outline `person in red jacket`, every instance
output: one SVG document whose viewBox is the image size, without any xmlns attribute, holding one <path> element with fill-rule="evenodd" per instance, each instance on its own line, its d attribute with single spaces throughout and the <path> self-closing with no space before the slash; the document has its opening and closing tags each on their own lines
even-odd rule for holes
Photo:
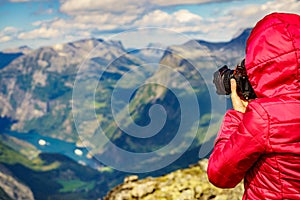
<svg viewBox="0 0 300 200">
<path fill-rule="evenodd" d="M 267 199 L 300 199 L 300 16 L 295 14 L 281 13 L 273 13 L 266 16 L 258 22 L 252 30 L 246 45 L 245 65 L 249 80 L 256 94 L 257 98 L 249 102 L 241 100 L 236 92 L 236 82 L 232 78 L 231 83 L 233 109 L 227 111 L 215 142 L 214 149 L 210 157 L 207 171 L 210 182 L 220 188 L 233 188 L 244 179 L 245 192 L 242 199 L 252 199 L 256 200 Z"/>
</svg>

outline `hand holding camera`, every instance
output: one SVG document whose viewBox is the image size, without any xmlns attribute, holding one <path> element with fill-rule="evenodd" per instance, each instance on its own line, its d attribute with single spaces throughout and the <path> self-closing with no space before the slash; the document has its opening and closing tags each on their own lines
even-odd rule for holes
<svg viewBox="0 0 300 200">
<path fill-rule="evenodd" d="M 217 71 L 214 74 L 214 78 L 213 82 L 215 85 L 217 90 L 217 94 L 222 95 L 227 95 L 231 94 L 231 96 L 233 107 L 236 110 L 244 113 L 247 105 L 250 100 L 256 98 L 256 95 L 248 79 L 245 66 L 245 60 L 243 60 L 239 65 L 238 64 L 234 70 L 229 69 L 226 65 L 225 65 Z"/>
<path fill-rule="evenodd" d="M 233 109 L 240 112 L 245 113 L 246 109 L 247 106 L 250 100 L 248 101 L 249 100 L 244 100 L 240 98 L 236 90 L 237 90 L 237 85 L 236 80 L 232 78 L 230 81 L 231 85 L 231 89 L 232 93 L 231 94 L 231 98 Z"/>
<path fill-rule="evenodd" d="M 230 69 L 225 65 L 217 71 L 214 74 L 214 78 L 213 82 L 215 85 L 217 90 L 217 94 L 222 95 L 227 95 L 231 94 L 231 86 L 230 81 L 232 78 L 236 80 L 237 86 L 237 92 L 240 97 L 241 98 L 245 100 L 254 99 L 256 98 L 256 95 L 248 79 L 245 66 L 245 60 L 244 60 L 240 63 L 242 64 L 237 65 L 235 69 L 233 70 Z"/>
</svg>

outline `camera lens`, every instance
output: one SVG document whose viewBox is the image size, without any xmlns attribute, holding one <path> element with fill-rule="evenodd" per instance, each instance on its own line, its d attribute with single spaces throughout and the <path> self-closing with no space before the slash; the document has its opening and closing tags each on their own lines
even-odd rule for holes
<svg viewBox="0 0 300 200">
<path fill-rule="evenodd" d="M 225 94 L 227 95 L 231 94 L 231 86 L 230 79 L 234 77 L 232 77 L 233 72 L 234 71 L 229 69 L 225 71 L 222 76 L 222 81 L 224 85 Z"/>
<path fill-rule="evenodd" d="M 217 94 L 222 95 L 227 95 L 231 93 L 230 80 L 231 76 L 233 73 L 233 71 L 229 69 L 225 64 L 224 66 L 214 73 L 214 78 L 213 82 L 215 85 L 217 90 Z"/>
</svg>

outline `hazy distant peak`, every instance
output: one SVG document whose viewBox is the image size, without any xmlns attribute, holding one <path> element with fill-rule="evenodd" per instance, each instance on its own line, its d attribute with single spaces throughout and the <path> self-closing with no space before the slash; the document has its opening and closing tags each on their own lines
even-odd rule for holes
<svg viewBox="0 0 300 200">
<path fill-rule="evenodd" d="M 235 40 L 242 38 L 244 39 L 247 38 L 252 30 L 252 28 L 247 28 L 245 29 L 241 29 L 234 34 L 233 38 L 229 41 L 212 42 L 203 40 L 196 40 L 201 44 L 222 44 L 229 43 Z"/>
<path fill-rule="evenodd" d="M 252 29 L 253 28 L 242 28 L 240 29 L 233 35 L 233 39 L 240 37 L 244 35 L 247 35 L 247 37 L 250 33 Z"/>
<path fill-rule="evenodd" d="M 88 39 L 83 39 L 71 42 L 53 45 L 52 48 L 56 51 L 61 52 L 80 51 L 89 52 L 93 49 L 98 47 L 100 45 L 107 46 L 107 48 L 114 48 L 122 50 L 120 51 L 125 51 L 125 49 L 122 44 L 121 41 L 107 40 L 92 38 Z"/>
<path fill-rule="evenodd" d="M 18 53 L 27 54 L 31 52 L 32 50 L 29 46 L 25 45 L 23 46 L 21 46 L 17 48 L 12 48 L 6 49 L 1 52 L 6 53 L 10 53 L 10 54 L 14 53 Z"/>
<path fill-rule="evenodd" d="M 198 40 L 190 40 L 188 41 L 182 45 L 185 45 L 183 46 L 197 48 L 205 46 L 206 45 L 202 45 L 203 41 L 204 43 L 208 43 L 206 41 Z"/>
<path fill-rule="evenodd" d="M 149 48 L 153 48 L 164 49 L 166 48 L 166 46 L 160 43 L 150 43 L 146 46 Z"/>
</svg>

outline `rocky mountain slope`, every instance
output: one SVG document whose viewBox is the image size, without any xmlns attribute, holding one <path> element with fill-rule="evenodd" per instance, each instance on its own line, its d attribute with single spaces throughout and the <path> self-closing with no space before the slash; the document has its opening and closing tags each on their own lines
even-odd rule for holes
<svg viewBox="0 0 300 200">
<path fill-rule="evenodd" d="M 34 200 L 34 197 L 32 192 L 30 188 L 29 188 L 25 185 L 12 176 L 8 175 L 7 172 L 4 172 L 0 171 L 0 188 L 2 188 L 3 192 L 4 193 L 0 195 L 2 199 L 5 195 L 6 196 L 5 199 L 24 200 Z M 0 169 L 3 170 L 3 167 L 0 166 Z"/>
<path fill-rule="evenodd" d="M 123 184 L 119 185 L 110 191 L 103 200 L 132 200 L 136 199 L 145 200 L 158 200 L 162 199 L 169 200 L 194 200 L 198 199 L 205 200 L 211 199 L 218 200 L 228 199 L 229 200 L 238 200 L 242 199 L 243 190 L 243 186 L 241 182 L 235 189 L 223 189 L 217 188 L 211 185 L 208 180 L 206 172 L 207 164 L 207 160 L 200 160 L 197 164 L 185 169 L 178 170 L 163 176 L 154 178 L 150 177 L 144 179 L 138 180 L 138 176 L 134 176 L 126 177 Z"/>
<path fill-rule="evenodd" d="M 23 54 L 19 52 L 15 53 L 8 53 L 0 52 L 0 69 L 1 69 L 8 65 L 10 62 L 19 57 L 22 55 L 23 55 Z"/>
<path fill-rule="evenodd" d="M 72 89 L 78 69 L 85 58 L 97 46 L 97 52 L 94 51 L 94 57 L 89 61 L 99 70 L 103 69 L 113 60 L 126 52 L 121 43 L 112 41 L 104 41 L 100 39 L 90 39 L 49 47 L 45 47 L 34 50 L 13 60 L 11 63 L 0 70 L 0 115 L 9 117 L 17 122 L 12 126 L 12 130 L 23 132 L 34 131 L 44 135 L 58 138 L 69 141 L 78 141 L 78 136 L 76 133 L 71 111 L 72 103 Z M 129 70 L 130 66 L 139 62 L 134 56 L 127 54 L 122 57 L 121 69 L 116 66 L 109 74 L 110 76 L 107 81 L 108 83 L 115 77 L 123 73 L 122 70 Z M 105 88 L 100 92 L 107 93 L 112 88 Z"/>
<path fill-rule="evenodd" d="M 134 119 L 134 123 L 140 126 L 148 126 L 153 120 L 149 115 L 152 106 L 159 104 L 165 109 L 167 117 L 163 127 L 154 137 L 148 138 L 139 138 L 123 133 L 125 132 L 112 124 L 108 135 L 115 144 L 123 149 L 133 152 L 147 152 L 161 148 L 170 143 L 177 133 L 181 123 L 186 123 L 184 127 L 190 127 L 197 126 L 198 133 L 194 137 L 192 129 L 187 129 L 181 141 L 172 151 L 164 155 L 158 154 L 153 160 L 159 161 L 159 159 L 163 160 L 165 156 L 179 154 L 185 150 L 189 138 L 196 138 L 190 148 L 199 148 L 203 142 L 208 130 L 208 126 L 210 126 L 209 134 L 213 137 L 216 133 L 218 129 L 218 121 L 222 116 L 226 109 L 226 103 L 215 94 L 215 89 L 212 80 L 212 73 L 225 64 L 233 68 L 244 58 L 245 46 L 246 41 L 251 29 L 247 29 L 237 37 L 228 42 L 215 43 L 193 40 L 181 45 L 177 45 L 168 47 L 165 52 L 159 63 L 157 71 L 145 81 L 145 85 L 139 87 L 132 97 L 130 103 L 129 112 Z M 187 111 L 185 116 L 182 116 L 183 108 L 180 104 L 180 98 L 191 100 L 193 94 L 195 94 L 198 102 L 197 107 Z M 195 114 L 198 108 L 200 116 L 192 117 L 193 112 Z M 116 154 L 115 157 L 121 162 L 122 158 Z M 132 124 L 124 120 L 129 128 Z M 105 149 L 109 155 L 112 151 Z M 186 79 L 179 79 L 181 75 Z M 141 131 L 140 135 L 147 134 Z M 189 121 L 184 121 L 184 119 L 189 119 Z M 192 155 L 196 157 L 199 155 Z"/>
<path fill-rule="evenodd" d="M 104 41 L 100 39 L 90 39 L 33 50 L 15 59 L 9 64 L 0 70 L 0 115 L 9 117 L 17 122 L 11 128 L 21 132 L 35 131 L 41 134 L 76 142 L 78 138 L 72 116 L 72 89 L 79 67 L 90 52 L 94 50 L 94 57 L 89 60 L 96 70 L 90 73 L 98 73 L 106 67 L 110 62 L 114 61 L 103 75 L 102 82 L 97 91 L 95 108 L 100 114 L 102 126 L 107 127 L 107 135 L 116 140 L 121 135 L 119 129 L 112 122 L 112 116 L 109 104 L 114 84 L 121 78 L 123 74 L 133 69 L 133 66 L 145 65 L 145 53 L 140 60 L 134 53 L 128 54 L 120 42 Z M 224 63 L 234 67 L 243 57 L 245 40 L 250 30 L 246 30 L 242 35 L 226 43 L 210 43 L 202 41 L 191 41 L 182 45 L 169 47 L 165 52 L 161 60 L 156 73 L 152 77 L 153 69 L 150 73 L 145 66 L 140 72 L 151 76 L 147 82 L 162 80 L 169 84 L 175 84 L 174 87 L 182 87 L 167 74 L 164 66 L 168 66 L 181 73 L 193 87 L 197 94 L 203 114 L 208 112 L 209 97 L 204 81 L 211 80 L 211 73 Z M 178 103 L 174 98 L 174 94 L 158 85 L 149 84 L 139 88 L 133 96 L 131 101 L 132 115 L 140 125 L 148 124 L 149 118 L 146 114 L 151 105 L 156 103 L 167 104 L 166 109 L 172 113 L 172 123 L 178 119 Z M 152 54 L 157 57 L 158 53 Z M 151 52 L 156 50 L 150 48 Z M 123 146 L 125 144 L 117 144 Z"/>
</svg>

